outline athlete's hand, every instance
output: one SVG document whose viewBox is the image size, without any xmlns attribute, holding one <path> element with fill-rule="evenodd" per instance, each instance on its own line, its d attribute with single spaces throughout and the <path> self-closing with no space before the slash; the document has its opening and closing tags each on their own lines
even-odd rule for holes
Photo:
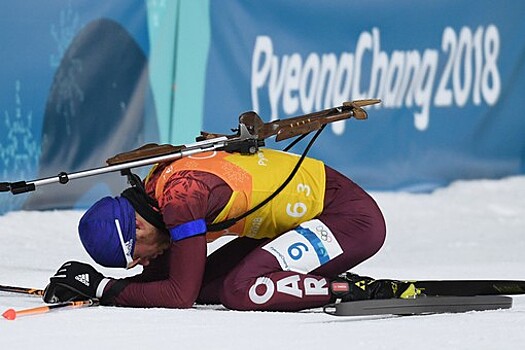
<svg viewBox="0 0 525 350">
<path fill-rule="evenodd" d="M 47 303 L 52 303 L 79 300 L 83 300 L 91 298 L 101 298 L 105 287 L 110 280 L 97 271 L 91 266 L 87 264 L 75 261 L 70 261 L 63 264 L 54 275 L 50 278 L 50 282 L 44 291 L 43 300 Z"/>
</svg>

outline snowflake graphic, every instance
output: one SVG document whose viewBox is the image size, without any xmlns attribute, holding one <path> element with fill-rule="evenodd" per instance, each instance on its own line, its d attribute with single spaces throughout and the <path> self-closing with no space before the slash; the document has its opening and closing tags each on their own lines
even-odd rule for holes
<svg viewBox="0 0 525 350">
<path fill-rule="evenodd" d="M 21 83 L 18 79 L 15 83 L 15 104 L 14 113 L 4 109 L 4 124 L 3 128 L 6 132 L 5 136 L 0 143 L 0 169 L 3 180 L 14 176 L 23 180 L 33 176 L 38 162 L 39 150 L 38 146 L 33 134 L 33 119 L 32 110 L 24 114 L 23 110 L 21 96 Z M 19 208 L 25 198 L 14 196 L 8 200 L 0 202 L 0 213 L 10 210 Z"/>
<path fill-rule="evenodd" d="M 56 72 L 54 88 L 53 94 L 57 95 L 56 104 L 56 112 L 64 117 L 67 135 L 71 134 L 71 123 L 72 117 L 77 113 L 76 106 L 84 100 L 84 93 L 77 82 L 78 75 L 82 72 L 83 64 L 81 60 L 74 57 L 65 57 L 66 64 L 60 65 L 61 61 L 67 53 L 69 47 L 80 28 L 80 16 L 78 11 L 74 10 L 69 1 L 67 8 L 60 10 L 59 23 L 51 25 L 50 33 L 57 45 L 57 54 L 50 54 L 50 63 L 51 67 L 59 68 Z"/>
<path fill-rule="evenodd" d="M 50 54 L 50 65 L 55 68 L 59 66 L 60 61 L 74 37 L 78 31 L 80 26 L 80 21 L 78 11 L 74 11 L 71 5 L 69 1 L 67 8 L 60 11 L 59 25 L 51 24 L 51 34 L 57 45 L 57 54 Z"/>
<path fill-rule="evenodd" d="M 84 93 L 77 82 L 77 76 L 82 72 L 82 61 L 78 59 L 71 59 L 69 65 L 58 71 L 55 79 L 59 82 L 55 85 L 53 93 L 58 95 L 56 102 L 56 112 L 64 116 L 67 135 L 71 135 L 71 122 L 76 113 L 76 109 L 75 107 L 84 101 Z"/>
</svg>

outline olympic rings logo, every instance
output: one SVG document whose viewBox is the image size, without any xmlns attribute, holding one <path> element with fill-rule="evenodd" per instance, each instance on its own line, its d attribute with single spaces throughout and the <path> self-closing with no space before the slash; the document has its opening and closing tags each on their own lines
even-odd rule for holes
<svg viewBox="0 0 525 350">
<path fill-rule="evenodd" d="M 331 243 L 333 239 L 329 232 L 325 226 L 320 225 L 315 228 L 316 231 L 319 235 L 321 240 L 327 242 L 327 243 Z"/>
</svg>

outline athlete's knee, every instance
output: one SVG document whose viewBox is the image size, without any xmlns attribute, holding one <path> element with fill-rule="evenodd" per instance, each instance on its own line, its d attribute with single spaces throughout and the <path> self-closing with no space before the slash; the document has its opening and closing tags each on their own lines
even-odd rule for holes
<svg viewBox="0 0 525 350">
<path fill-rule="evenodd" d="M 386 224 L 382 215 L 376 219 L 376 221 L 366 236 L 365 241 L 367 245 L 370 256 L 374 255 L 376 253 L 380 250 L 384 243 L 386 239 Z"/>
<path fill-rule="evenodd" d="M 246 298 L 248 293 L 249 285 L 249 280 L 242 280 L 240 276 L 236 273 L 231 273 L 224 279 L 220 294 L 220 300 L 222 305 L 229 309 L 236 310 L 246 310 L 250 309 L 250 305 L 248 305 Z"/>
</svg>

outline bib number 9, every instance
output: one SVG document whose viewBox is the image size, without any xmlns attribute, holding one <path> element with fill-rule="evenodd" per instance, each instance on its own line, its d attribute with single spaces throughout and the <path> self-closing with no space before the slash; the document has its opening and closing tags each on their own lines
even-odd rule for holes
<svg viewBox="0 0 525 350">
<path fill-rule="evenodd" d="M 303 256 L 303 252 L 307 252 L 309 250 L 306 244 L 299 242 L 291 245 L 288 249 L 288 255 L 294 260 L 299 260 Z"/>
<path fill-rule="evenodd" d="M 335 237 L 328 227 L 318 219 L 314 219 L 305 222 L 294 229 L 285 233 L 269 242 L 261 248 L 274 256 L 277 260 L 283 271 L 291 271 L 306 274 L 323 265 L 344 252 Z"/>
</svg>

